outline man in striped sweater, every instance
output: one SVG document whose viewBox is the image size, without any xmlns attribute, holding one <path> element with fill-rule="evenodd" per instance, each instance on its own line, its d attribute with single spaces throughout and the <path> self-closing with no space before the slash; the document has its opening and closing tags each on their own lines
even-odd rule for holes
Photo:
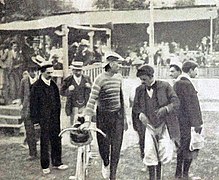
<svg viewBox="0 0 219 180">
<path fill-rule="evenodd" d="M 113 54 L 107 57 L 107 65 L 104 67 L 105 71 L 96 78 L 92 87 L 91 93 L 86 107 L 83 115 L 93 116 L 95 113 L 95 108 L 97 103 L 96 115 L 97 121 L 97 128 L 101 129 L 107 136 L 103 137 L 101 134 L 97 133 L 97 139 L 99 148 L 99 152 L 101 157 L 103 161 L 102 166 L 102 174 L 105 179 L 116 180 L 116 171 L 120 156 L 120 152 L 123 138 L 123 132 L 127 127 L 126 119 L 124 113 L 124 104 L 122 92 L 122 75 L 118 73 L 120 67 L 119 62 L 121 61 L 119 57 Z"/>
</svg>

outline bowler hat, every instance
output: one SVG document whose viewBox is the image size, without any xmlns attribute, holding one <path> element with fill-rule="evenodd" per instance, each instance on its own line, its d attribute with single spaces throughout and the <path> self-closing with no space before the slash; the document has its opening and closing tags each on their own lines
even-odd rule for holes
<svg viewBox="0 0 219 180">
<path fill-rule="evenodd" d="M 146 75 L 150 77 L 153 77 L 154 71 L 153 67 L 152 67 L 148 65 L 144 65 L 140 66 L 140 67 L 137 72 L 136 76 L 139 77 L 143 75 Z"/>
</svg>

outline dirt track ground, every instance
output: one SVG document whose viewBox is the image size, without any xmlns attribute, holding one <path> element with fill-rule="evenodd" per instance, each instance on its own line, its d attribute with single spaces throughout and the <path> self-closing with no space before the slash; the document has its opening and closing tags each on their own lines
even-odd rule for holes
<svg viewBox="0 0 219 180">
<path fill-rule="evenodd" d="M 6 136 L 1 133 L 0 150 L 0 180 L 50 180 L 54 179 L 61 180 L 67 180 L 70 175 L 74 174 L 75 170 L 76 158 L 76 149 L 64 143 L 63 148 L 63 162 L 69 164 L 69 169 L 65 171 L 52 170 L 52 174 L 45 176 L 42 175 L 39 163 L 39 160 L 31 162 L 25 160 L 28 154 L 28 150 L 21 147 L 20 145 L 23 139 L 23 136 L 19 137 Z M 206 140 L 206 144 L 205 148 L 201 151 L 197 160 L 196 159 L 192 165 L 190 176 L 195 177 L 199 177 L 203 180 L 219 180 L 219 164 L 218 166 L 219 158 L 219 125 L 218 127 L 219 119 L 219 112 L 203 112 L 203 117 L 205 125 Z M 139 149 L 137 145 L 133 143 L 129 148 L 126 144 L 131 142 L 136 141 L 135 135 L 131 130 L 125 134 L 124 145 L 118 169 L 118 180 L 144 180 L 148 179 L 148 172 L 141 172 L 142 165 L 139 154 Z M 91 164 L 89 171 L 88 180 L 101 180 L 101 169 L 100 158 L 99 157 L 92 159 Z M 175 159 L 171 164 L 165 165 L 164 172 L 164 180 L 169 180 L 173 179 L 175 167 Z"/>
</svg>

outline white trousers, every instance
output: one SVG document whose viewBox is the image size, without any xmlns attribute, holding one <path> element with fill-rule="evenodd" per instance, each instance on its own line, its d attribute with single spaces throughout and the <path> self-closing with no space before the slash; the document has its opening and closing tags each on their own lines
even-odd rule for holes
<svg viewBox="0 0 219 180">
<path fill-rule="evenodd" d="M 145 155 L 143 161 L 144 164 L 148 166 L 154 166 L 158 165 L 158 162 L 162 162 L 160 163 L 165 164 L 171 161 L 173 157 L 174 149 L 174 144 L 172 140 L 170 138 L 168 130 L 165 124 L 164 124 L 157 128 L 152 128 L 149 124 L 146 128 L 145 137 L 145 146 L 144 151 Z"/>
</svg>

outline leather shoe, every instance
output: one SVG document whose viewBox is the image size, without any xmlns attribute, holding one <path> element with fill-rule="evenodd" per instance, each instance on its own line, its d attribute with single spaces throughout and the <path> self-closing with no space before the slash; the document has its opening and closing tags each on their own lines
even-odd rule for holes
<svg viewBox="0 0 219 180">
<path fill-rule="evenodd" d="M 66 165 L 62 164 L 64 165 L 54 166 L 53 167 L 54 169 L 63 170 L 64 170 L 68 169 L 68 165 Z"/>
</svg>

